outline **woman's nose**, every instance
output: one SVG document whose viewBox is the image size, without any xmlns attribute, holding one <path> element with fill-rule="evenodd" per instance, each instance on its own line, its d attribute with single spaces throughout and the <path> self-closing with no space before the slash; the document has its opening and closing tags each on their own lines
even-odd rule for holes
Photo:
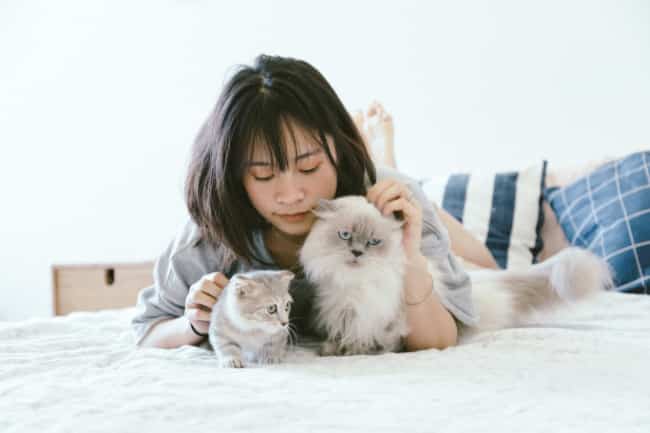
<svg viewBox="0 0 650 433">
<path fill-rule="evenodd" d="M 304 199 L 305 195 L 303 190 L 297 178 L 287 171 L 279 175 L 278 189 L 276 192 L 276 199 L 278 203 L 289 205 L 299 202 Z"/>
</svg>

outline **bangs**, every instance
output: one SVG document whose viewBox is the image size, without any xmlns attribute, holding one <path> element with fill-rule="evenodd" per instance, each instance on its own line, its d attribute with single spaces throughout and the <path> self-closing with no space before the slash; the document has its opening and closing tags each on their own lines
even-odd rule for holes
<svg viewBox="0 0 650 433">
<path fill-rule="evenodd" d="M 239 129 L 241 133 L 238 142 L 233 147 L 242 151 L 235 151 L 237 161 L 236 165 L 238 174 L 241 178 L 255 155 L 258 159 L 262 156 L 264 162 L 270 162 L 272 169 L 286 170 L 290 160 L 299 154 L 300 150 L 305 148 L 305 138 L 311 146 L 315 145 L 320 147 L 328 157 L 333 166 L 337 166 L 327 142 L 327 135 L 335 139 L 335 132 L 333 127 L 324 121 L 317 121 L 318 116 L 308 110 L 301 110 L 293 106 L 286 106 L 280 107 L 271 95 L 261 92 L 246 112 L 240 119 Z M 294 105 L 302 105 L 298 100 Z"/>
</svg>

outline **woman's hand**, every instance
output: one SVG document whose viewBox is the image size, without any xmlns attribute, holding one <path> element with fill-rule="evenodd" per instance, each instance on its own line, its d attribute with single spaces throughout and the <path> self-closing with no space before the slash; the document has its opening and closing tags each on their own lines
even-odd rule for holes
<svg viewBox="0 0 650 433">
<path fill-rule="evenodd" d="M 212 309 L 224 287 L 228 284 L 229 280 L 225 275 L 220 272 L 215 272 L 204 276 L 191 286 L 185 300 L 185 310 L 184 314 L 188 320 L 197 331 L 203 333 L 207 333 L 208 331 L 211 313 Z"/>
<path fill-rule="evenodd" d="M 402 214 L 405 223 L 403 227 L 403 239 L 402 243 L 407 259 L 413 259 L 421 255 L 420 246 L 421 246 L 423 223 L 423 215 L 421 205 L 413 197 L 411 190 L 403 183 L 394 179 L 385 179 L 378 182 L 369 189 L 366 196 L 367 200 L 375 205 L 383 215 L 388 215 L 392 212 L 398 211 Z"/>
</svg>

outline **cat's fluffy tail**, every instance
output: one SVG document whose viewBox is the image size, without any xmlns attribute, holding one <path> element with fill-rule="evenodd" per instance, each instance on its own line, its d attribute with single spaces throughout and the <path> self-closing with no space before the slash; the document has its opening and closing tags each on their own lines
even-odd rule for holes
<svg viewBox="0 0 650 433">
<path fill-rule="evenodd" d="M 572 247 L 564 250 L 547 260 L 524 270 L 514 270 L 494 271 L 490 270 L 470 271 L 474 305 L 480 316 L 478 330 L 498 329 L 516 326 L 526 319 L 530 313 L 560 304 L 566 301 L 574 301 L 587 297 L 600 291 L 609 289 L 612 285 L 611 271 L 605 261 L 587 250 L 579 248 Z"/>
</svg>

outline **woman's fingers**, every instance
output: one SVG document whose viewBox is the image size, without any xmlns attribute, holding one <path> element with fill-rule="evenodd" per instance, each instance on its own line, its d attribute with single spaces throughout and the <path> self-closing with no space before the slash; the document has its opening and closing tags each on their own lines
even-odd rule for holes
<svg viewBox="0 0 650 433">
<path fill-rule="evenodd" d="M 400 198 L 403 198 L 405 194 L 403 189 L 407 188 L 401 184 L 397 183 L 392 185 L 388 188 L 383 191 L 376 200 L 376 205 L 379 210 L 384 214 L 385 214 L 384 210 L 387 204 Z"/>
<path fill-rule="evenodd" d="M 223 289 L 228 284 L 229 280 L 222 272 L 214 272 L 203 276 L 203 277 L 191 286 L 188 292 L 185 303 L 185 315 L 198 332 L 207 332 L 208 330 L 211 317 L 211 311 Z"/>
<path fill-rule="evenodd" d="M 388 215 L 392 212 L 399 211 L 403 212 L 404 220 L 408 221 L 412 221 L 413 218 L 418 216 L 419 210 L 417 205 L 408 200 L 404 198 L 400 198 L 395 200 L 388 202 L 382 212 L 383 215 Z"/>
<path fill-rule="evenodd" d="M 384 190 L 391 187 L 395 182 L 395 181 L 391 179 L 387 179 L 378 182 L 370 188 L 368 190 L 366 196 L 367 200 L 372 203 L 376 205 L 376 201 L 378 197 L 382 194 Z"/>
<path fill-rule="evenodd" d="M 410 189 L 404 184 L 398 181 L 390 180 L 379 182 L 373 186 L 367 195 L 367 199 L 372 203 L 385 215 L 389 213 L 386 209 L 386 205 L 399 199 L 403 199 L 409 201 L 412 196 Z"/>
<path fill-rule="evenodd" d="M 203 293 L 212 297 L 212 298 L 217 299 L 223 289 L 214 283 L 210 281 L 203 281 L 203 283 L 201 284 L 199 292 Z"/>
<path fill-rule="evenodd" d="M 194 293 L 194 296 L 191 296 L 190 303 L 201 305 L 211 310 L 216 302 L 216 298 L 208 293 L 201 291 Z"/>
<path fill-rule="evenodd" d="M 216 299 L 220 294 L 223 289 L 228 282 L 228 280 L 220 272 L 215 274 L 209 274 L 202 278 L 199 285 L 199 290 L 211 296 Z"/>
<path fill-rule="evenodd" d="M 228 284 L 229 280 L 223 273 L 219 272 L 216 272 L 208 274 L 203 278 L 205 278 L 222 288 L 226 286 Z"/>
<path fill-rule="evenodd" d="M 191 286 L 186 299 L 186 307 L 192 304 L 197 304 L 206 307 L 209 311 L 215 303 L 222 291 L 224 286 L 228 283 L 228 279 L 221 273 L 217 272 L 218 273 L 207 274 L 194 284 Z"/>
</svg>

